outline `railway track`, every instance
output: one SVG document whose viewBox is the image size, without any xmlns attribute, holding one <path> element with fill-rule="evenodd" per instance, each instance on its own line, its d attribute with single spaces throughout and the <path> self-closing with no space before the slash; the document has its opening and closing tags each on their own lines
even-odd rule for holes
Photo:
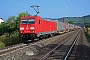
<svg viewBox="0 0 90 60">
<path fill-rule="evenodd" d="M 90 50 L 90 43 L 88 42 L 87 41 L 84 35 L 83 29 L 80 34 L 82 35 L 79 35 L 79 38 L 75 44 L 75 45 L 67 60 L 90 60 L 90 52 L 89 54 Z"/>
<path fill-rule="evenodd" d="M 67 60 L 68 59 L 70 54 L 72 51 L 74 47 L 76 42 L 80 37 L 80 32 L 78 33 L 79 35 L 76 36 L 73 42 L 70 47 L 63 60 Z"/>
<path fill-rule="evenodd" d="M 78 35 L 79 33 L 79 32 L 72 35 L 63 42 L 61 43 L 48 53 L 44 56 L 39 59 L 41 60 L 45 59 L 48 60 L 66 60 L 68 57 L 74 46 L 77 39 L 78 39 Z"/>
<path fill-rule="evenodd" d="M 0 49 L 0 58 L 1 56 L 4 56 L 8 54 L 13 53 L 13 52 L 16 52 L 17 50 L 22 50 L 27 48 L 32 48 L 33 46 L 39 46 L 39 49 L 36 48 L 37 49 L 35 53 L 37 53 L 35 56 L 37 56 L 38 54 L 40 54 L 46 51 L 42 51 L 43 49 L 47 51 L 48 50 L 49 51 L 48 47 L 51 47 L 49 45 L 58 39 L 61 39 L 62 42 L 62 38 L 60 38 L 66 36 L 66 37 L 69 37 L 70 35 L 73 34 L 74 32 L 71 33 L 71 32 L 70 33 L 67 33 L 59 36 L 55 36 L 55 37 L 48 38 L 43 40 L 37 41 L 32 43 L 29 43 L 29 44 L 23 44 L 24 43 L 16 44 L 16 45 L 12 45 L 4 48 L 6 48 Z M 32 56 L 29 57 L 29 59 L 32 59 Z M 24 52 L 20 54 L 22 54 L 27 52 Z M 52 40 L 50 41 L 50 40 Z M 45 48 L 45 47 L 47 47 Z M 34 49 L 35 49 L 35 48 Z M 33 49 L 32 49 L 33 50 Z M 41 52 L 40 51 L 41 51 Z M 12 59 L 11 60 L 12 60 Z"/>
<path fill-rule="evenodd" d="M 62 48 L 65 48 L 65 46 L 67 46 L 67 48 L 70 47 L 71 44 L 73 43 L 70 44 L 70 42 L 73 42 L 74 39 L 76 38 L 77 35 L 79 32 L 76 31 L 76 32 L 72 33 L 71 36 L 70 35 L 67 35 L 67 36 L 63 36 L 63 38 L 60 37 L 60 38 L 55 41 L 45 46 L 37 51 L 39 51 L 37 55 L 35 55 L 36 56 L 30 57 L 31 60 L 51 60 L 53 54 L 53 59 L 57 57 L 54 56 L 54 54 L 58 57 L 58 55 L 53 52 L 58 51 L 57 49 L 59 49 L 59 48 L 61 49 L 60 51 L 62 52 L 60 54 L 62 53 L 62 54 L 64 53 L 66 54 L 65 52 L 63 52 L 65 49 L 62 49 Z M 67 43 L 69 43 L 69 46 L 67 46 Z M 67 51 L 68 49 L 66 49 Z M 61 58 L 59 60 L 61 59 Z M 70 36 L 70 37 L 69 37 Z M 69 37 L 69 38 L 68 37 Z M 66 44 L 66 45 L 65 45 Z M 57 52 L 58 53 L 58 52 Z M 60 56 L 59 56 L 60 57 Z"/>
<path fill-rule="evenodd" d="M 10 53 L 13 52 L 18 49 L 21 49 L 27 46 L 27 44 L 19 43 L 21 44 L 17 44 L 5 47 L 5 48 L 0 49 L 0 56 L 8 54 L 10 51 Z"/>
</svg>

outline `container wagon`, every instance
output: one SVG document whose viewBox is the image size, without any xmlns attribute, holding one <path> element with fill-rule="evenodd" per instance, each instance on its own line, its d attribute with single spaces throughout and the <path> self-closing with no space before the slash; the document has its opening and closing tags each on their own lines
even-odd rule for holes
<svg viewBox="0 0 90 60">
<path fill-rule="evenodd" d="M 60 34 L 65 33 L 66 29 L 67 29 L 66 24 L 66 23 L 61 22 L 57 20 L 55 20 L 57 25 L 57 32 Z"/>
<path fill-rule="evenodd" d="M 69 32 L 68 25 L 69 23 L 68 22 L 64 22 L 65 28 L 65 32 Z"/>
<path fill-rule="evenodd" d="M 69 31 L 73 31 L 75 27 L 74 24 L 68 24 L 68 29 Z"/>
</svg>

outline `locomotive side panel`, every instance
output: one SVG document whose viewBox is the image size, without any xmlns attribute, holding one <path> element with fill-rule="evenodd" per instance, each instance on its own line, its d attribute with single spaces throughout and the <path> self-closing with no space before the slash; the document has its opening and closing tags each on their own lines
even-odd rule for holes
<svg viewBox="0 0 90 60">
<path fill-rule="evenodd" d="M 54 22 L 49 21 L 45 20 L 40 20 L 42 21 L 41 26 L 41 33 L 40 31 L 38 35 L 40 36 L 41 35 L 48 34 L 55 33 L 57 29 L 56 27 L 56 23 Z"/>
</svg>

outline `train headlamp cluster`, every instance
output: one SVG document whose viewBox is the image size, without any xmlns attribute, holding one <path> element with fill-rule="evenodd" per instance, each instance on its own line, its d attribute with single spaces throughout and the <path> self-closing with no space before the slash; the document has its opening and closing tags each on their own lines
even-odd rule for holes
<svg viewBox="0 0 90 60">
<path fill-rule="evenodd" d="M 31 31 L 32 30 L 36 29 L 34 27 L 30 27 Z"/>
<path fill-rule="evenodd" d="M 20 30 L 24 30 L 24 27 L 21 27 Z"/>
</svg>

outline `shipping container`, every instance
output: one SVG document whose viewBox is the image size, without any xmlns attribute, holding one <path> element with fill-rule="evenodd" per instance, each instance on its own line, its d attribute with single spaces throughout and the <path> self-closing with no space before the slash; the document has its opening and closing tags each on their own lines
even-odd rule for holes
<svg viewBox="0 0 90 60">
<path fill-rule="evenodd" d="M 75 30 L 73 29 L 75 28 L 74 24 L 68 24 L 68 27 L 69 31 Z"/>
<path fill-rule="evenodd" d="M 57 31 L 60 33 L 64 33 L 65 31 L 65 23 L 61 22 L 57 20 L 55 20 L 57 25 Z"/>
</svg>

